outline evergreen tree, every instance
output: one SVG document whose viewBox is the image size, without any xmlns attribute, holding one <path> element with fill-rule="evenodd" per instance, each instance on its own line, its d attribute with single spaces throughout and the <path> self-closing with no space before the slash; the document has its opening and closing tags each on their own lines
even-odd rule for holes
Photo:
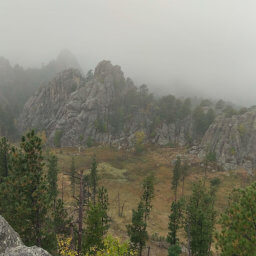
<svg viewBox="0 0 256 256">
<path fill-rule="evenodd" d="M 85 188 L 84 193 L 84 199 L 88 198 L 87 204 L 88 206 L 87 214 L 85 220 L 85 226 L 83 238 L 83 251 L 90 251 L 91 248 L 95 248 L 98 250 L 103 248 L 103 239 L 109 227 L 109 223 L 108 208 L 109 205 L 108 200 L 108 194 L 106 188 L 102 187 L 98 188 L 98 182 L 97 163 L 94 157 L 93 160 L 89 176 L 89 186 L 91 191 L 91 197 L 86 197 L 90 194 Z M 87 179 L 86 176 L 84 181 L 85 183 Z"/>
<path fill-rule="evenodd" d="M 95 248 L 96 248 L 96 250 L 102 249 L 104 245 L 103 242 L 104 235 L 105 235 L 108 229 L 108 225 L 104 222 L 101 220 L 106 219 L 106 212 L 102 207 L 102 205 L 98 202 L 94 203 L 96 204 L 91 203 L 89 204 L 89 208 L 87 212 L 87 215 L 85 223 L 86 225 L 84 232 L 83 246 L 83 250 L 86 251 L 90 251 L 90 249 Z"/>
<path fill-rule="evenodd" d="M 180 178 L 181 174 L 181 160 L 179 156 L 178 156 L 176 161 L 175 164 L 173 171 L 172 184 L 172 188 L 174 192 L 175 198 L 175 202 L 177 199 L 177 191 Z"/>
<path fill-rule="evenodd" d="M 183 201 L 181 200 L 177 200 L 179 201 L 173 201 L 171 207 L 171 213 L 169 216 L 169 227 L 168 225 L 169 232 L 167 238 L 168 243 L 169 241 L 170 246 L 174 245 L 178 245 L 179 240 L 177 237 L 177 233 L 180 227 L 182 220 L 182 215 Z"/>
<path fill-rule="evenodd" d="M 0 181 L 1 183 L 2 179 L 8 176 L 8 172 L 9 166 L 8 168 L 9 163 L 9 159 L 10 155 L 9 156 L 10 150 L 10 146 L 6 138 L 4 137 L 0 139 Z"/>
<path fill-rule="evenodd" d="M 13 149 L 12 158 L 12 169 L 10 170 L 10 174 L 7 178 L 5 183 L 1 185 L 0 190 L 2 198 L 1 199 L 1 210 L 4 216 L 18 233 L 20 234 L 24 242 L 28 245 L 36 245 L 40 246 L 49 234 L 47 225 L 48 221 L 47 216 L 47 212 L 50 207 L 50 202 L 47 183 L 43 168 L 44 166 L 41 145 L 41 140 L 35 135 L 34 130 L 26 134 L 28 135 L 22 137 L 22 140 L 20 145 L 20 149 Z"/>
<path fill-rule="evenodd" d="M 179 256 L 182 252 L 181 247 L 178 245 L 171 245 L 168 249 L 168 256 Z"/>
<path fill-rule="evenodd" d="M 214 200 L 215 196 L 214 194 L 214 190 L 207 191 L 205 185 L 201 182 L 200 182 L 193 185 L 193 190 L 191 195 L 187 204 L 186 211 L 185 228 L 188 240 L 188 247 L 190 252 L 192 256 L 199 256 L 210 255 L 211 245 L 213 240 L 213 236 L 215 220 L 216 214 L 214 210 Z"/>
<path fill-rule="evenodd" d="M 54 226 L 54 233 L 57 234 L 65 235 L 69 235 L 70 231 L 71 222 L 71 218 L 69 217 L 67 212 L 64 206 L 64 202 L 60 199 L 59 198 L 56 202 L 55 211 L 53 212 L 54 214 L 53 220 Z"/>
<path fill-rule="evenodd" d="M 188 174 L 189 166 L 187 161 L 185 161 L 185 163 L 181 165 L 181 170 L 182 186 L 182 197 L 184 194 L 185 178 L 186 178 Z"/>
<path fill-rule="evenodd" d="M 48 163 L 47 165 L 48 169 L 47 182 L 48 180 L 49 189 L 48 191 L 50 199 L 53 203 L 55 208 L 56 201 L 58 193 L 57 183 L 58 175 L 57 158 L 56 156 L 52 155 L 51 154 L 48 158 Z"/>
<path fill-rule="evenodd" d="M 101 187 L 98 191 L 98 203 L 101 208 L 102 212 L 102 219 L 101 217 L 102 227 L 103 227 L 102 230 L 108 230 L 109 226 L 109 222 L 108 209 L 109 206 L 108 197 L 107 189 L 103 187 Z M 103 232 L 102 237 L 104 234 Z"/>
<path fill-rule="evenodd" d="M 154 176 L 152 175 L 150 175 L 144 179 L 143 184 L 143 194 L 141 200 L 143 203 L 145 210 L 145 214 L 144 218 L 146 223 L 149 217 L 150 212 L 152 208 L 152 200 L 154 196 Z"/>
<path fill-rule="evenodd" d="M 142 251 L 145 245 L 148 238 L 148 234 L 146 230 L 147 225 L 144 218 L 145 214 L 145 210 L 144 206 L 142 202 L 140 202 L 137 210 L 133 210 L 132 215 L 132 224 L 126 225 L 127 229 L 128 235 L 130 239 L 132 249 L 137 251 L 139 256 L 143 255 L 142 254 Z"/>
<path fill-rule="evenodd" d="M 95 158 L 94 156 L 92 163 L 90 171 L 90 184 L 92 195 L 92 199 L 94 206 L 96 203 L 97 190 L 98 182 L 97 165 L 97 163 Z"/>
<path fill-rule="evenodd" d="M 221 251 L 221 255 L 226 256 L 232 255 L 237 256 L 243 256 L 256 255 L 256 183 L 253 184 L 243 189 L 234 190 L 230 196 L 229 205 L 225 213 L 221 216 L 220 223 L 222 227 L 221 232 L 217 236 L 218 242 L 218 246 Z"/>
</svg>

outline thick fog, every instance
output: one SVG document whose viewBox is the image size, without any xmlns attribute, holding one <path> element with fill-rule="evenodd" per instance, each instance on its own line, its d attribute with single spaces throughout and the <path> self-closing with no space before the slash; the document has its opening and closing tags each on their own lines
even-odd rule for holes
<svg viewBox="0 0 256 256">
<path fill-rule="evenodd" d="M 196 95 L 230 100 L 236 103 L 248 105 L 256 105 L 256 0 L 250 0 L 0 0 L 0 55 L 10 60 L 12 64 L 18 63 L 26 67 L 39 66 L 56 57 L 59 51 L 66 47 L 76 55 L 84 70 L 92 69 L 101 59 L 107 59 L 121 66 L 126 76 L 130 76 L 138 84 L 146 83 L 155 91 L 159 93 L 169 92 L 179 95 Z"/>
</svg>

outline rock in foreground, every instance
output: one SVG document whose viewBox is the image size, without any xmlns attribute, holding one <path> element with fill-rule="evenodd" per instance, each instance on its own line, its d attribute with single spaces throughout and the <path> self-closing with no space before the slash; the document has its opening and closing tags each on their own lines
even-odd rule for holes
<svg viewBox="0 0 256 256">
<path fill-rule="evenodd" d="M 0 256 L 50 256 L 50 254 L 44 250 L 36 246 L 30 247 L 26 247 L 22 242 L 19 236 L 12 228 L 2 216 L 0 216 Z"/>
</svg>

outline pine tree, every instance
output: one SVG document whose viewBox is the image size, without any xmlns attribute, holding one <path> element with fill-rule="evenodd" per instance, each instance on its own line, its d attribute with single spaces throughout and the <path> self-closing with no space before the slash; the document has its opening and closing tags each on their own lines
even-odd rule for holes
<svg viewBox="0 0 256 256">
<path fill-rule="evenodd" d="M 54 225 L 54 233 L 57 234 L 65 235 L 69 235 L 70 231 L 71 222 L 71 218 L 69 217 L 67 212 L 64 206 L 64 202 L 60 199 L 59 198 L 56 202 L 53 221 Z"/>
<path fill-rule="evenodd" d="M 181 169 L 182 185 L 182 196 L 184 196 L 184 191 L 185 181 L 186 176 L 187 178 L 189 168 L 188 163 L 186 160 L 185 163 L 181 165 Z"/>
<path fill-rule="evenodd" d="M 183 200 L 179 200 L 177 201 L 173 201 L 171 207 L 171 213 L 169 216 L 169 227 L 168 225 L 169 232 L 167 238 L 168 243 L 169 241 L 170 246 L 174 245 L 178 245 L 179 241 L 178 236 L 177 238 L 177 233 L 179 229 L 182 222 L 182 212 L 183 204 L 184 204 Z"/>
<path fill-rule="evenodd" d="M 98 202 L 94 203 L 96 204 L 90 203 L 89 205 L 89 209 L 88 209 L 85 223 L 86 225 L 84 232 L 83 247 L 83 251 L 88 252 L 91 248 L 96 248 L 96 250 L 102 249 L 104 245 L 103 242 L 104 235 L 105 235 L 108 229 L 108 226 L 105 221 L 101 221 L 106 219 L 106 212 L 102 207 L 102 205 Z"/>
<path fill-rule="evenodd" d="M 94 156 L 92 163 L 90 171 L 90 184 L 92 195 L 92 201 L 95 206 L 96 203 L 97 190 L 98 182 L 97 165 L 97 163 L 95 158 Z"/>
<path fill-rule="evenodd" d="M 188 241 L 188 248 L 192 256 L 193 255 L 199 256 L 210 255 L 211 245 L 213 241 L 213 236 L 215 221 L 216 213 L 214 210 L 214 204 L 215 194 L 213 190 L 208 191 L 203 183 L 200 182 L 193 185 L 193 190 L 186 207 L 185 230 L 187 235 Z"/>
<path fill-rule="evenodd" d="M 96 248 L 98 250 L 103 248 L 103 239 L 109 227 L 108 204 L 109 206 L 108 199 L 108 194 L 106 188 L 102 187 L 98 188 L 98 184 L 97 163 L 94 157 L 92 165 L 89 176 L 91 195 L 88 205 L 87 215 L 85 219 L 85 227 L 83 239 L 83 251 L 90 251 L 91 248 Z"/>
<path fill-rule="evenodd" d="M 145 216 L 145 210 L 144 206 L 142 202 L 140 202 L 137 210 L 133 210 L 132 215 L 132 224 L 126 225 L 127 229 L 128 235 L 130 239 L 132 249 L 137 251 L 139 256 L 143 255 L 142 254 L 142 251 L 145 246 L 148 239 L 148 234 L 146 230 L 147 226 L 144 216 Z"/>
<path fill-rule="evenodd" d="M 152 200 L 154 197 L 154 177 L 155 176 L 151 175 L 147 177 L 146 177 L 143 182 L 143 194 L 141 200 L 143 203 L 145 210 L 145 215 L 144 217 L 146 223 L 148 219 L 152 208 Z"/>
<path fill-rule="evenodd" d="M 4 137 L 0 139 L 0 181 L 1 183 L 2 179 L 8 176 L 9 166 L 10 150 L 10 146 L 7 139 Z"/>
<path fill-rule="evenodd" d="M 44 166 L 41 145 L 41 140 L 35 134 L 33 130 L 25 136 L 23 136 L 20 145 L 20 149 L 13 149 L 11 169 L 5 183 L 1 185 L 0 190 L 2 196 L 1 201 L 1 211 L 3 210 L 4 216 L 14 228 L 21 236 L 24 242 L 28 245 L 41 245 L 48 235 L 47 226 L 48 221 L 47 216 L 47 212 L 50 207 L 50 203 L 46 178 L 43 169 Z"/>
<path fill-rule="evenodd" d="M 109 205 L 108 198 L 108 193 L 106 188 L 102 187 L 98 189 L 98 203 L 101 208 L 102 212 L 102 216 L 101 221 L 102 229 L 103 231 L 107 231 L 109 227 L 109 219 L 110 221 L 108 214 L 108 209 Z M 102 234 L 102 235 L 103 236 L 105 233 Z"/>
<path fill-rule="evenodd" d="M 221 251 L 221 255 L 225 256 L 232 255 L 246 256 L 249 255 L 256 255 L 256 189 L 256 183 L 255 183 L 243 189 L 234 190 L 230 196 L 228 208 L 227 208 L 225 213 L 221 216 L 220 223 L 222 227 L 221 232 L 217 236 L 218 242 L 218 246 Z"/>
<path fill-rule="evenodd" d="M 58 176 L 57 157 L 53 155 L 50 155 L 48 158 L 48 165 L 47 163 L 48 171 L 47 178 L 49 189 L 48 191 L 50 199 L 53 203 L 54 204 L 54 208 L 55 210 L 56 201 L 58 193 L 57 182 Z"/>
<path fill-rule="evenodd" d="M 178 156 L 176 161 L 175 164 L 173 171 L 172 184 L 172 188 L 174 192 L 175 198 L 175 202 L 177 199 L 177 191 L 180 178 L 181 172 L 181 160 L 179 156 Z"/>
</svg>

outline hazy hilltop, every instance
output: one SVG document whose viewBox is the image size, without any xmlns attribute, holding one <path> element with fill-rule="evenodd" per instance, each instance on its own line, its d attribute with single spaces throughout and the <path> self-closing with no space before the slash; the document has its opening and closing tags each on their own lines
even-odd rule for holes
<svg viewBox="0 0 256 256">
<path fill-rule="evenodd" d="M 253 142 L 248 144 L 249 138 L 254 138 L 254 108 L 248 109 L 239 107 L 231 103 L 220 100 L 215 101 L 196 97 L 176 97 L 172 95 L 153 95 L 145 84 L 138 86 L 130 78 L 125 76 L 120 66 L 112 65 L 110 61 L 101 61 L 96 67 L 94 71 L 90 70 L 85 77 L 76 58 L 69 50 L 62 50 L 56 59 L 40 68 L 33 68 L 25 69 L 18 65 L 12 67 L 7 59 L 0 58 L 0 95 L 1 99 L 0 120 L 0 135 L 15 138 L 31 128 L 46 133 L 49 145 L 68 146 L 79 146 L 86 147 L 99 144 L 111 145 L 128 148 L 132 147 L 136 144 L 136 140 L 141 139 L 146 143 L 164 146 L 196 146 L 201 145 L 202 149 L 198 150 L 203 154 L 205 150 L 209 150 L 217 154 L 220 164 L 225 165 L 226 170 L 241 165 L 250 171 L 254 169 L 256 157 L 253 152 Z M 251 115 L 242 115 L 250 111 Z M 229 129 L 232 123 L 233 129 Z"/>
<path fill-rule="evenodd" d="M 46 65 L 44 65 L 40 68 L 24 68 L 17 64 L 12 66 L 8 60 L 3 57 L 0 57 L 0 92 L 1 98 L 5 99 L 1 101 L 1 105 L 6 105 L 7 103 L 16 117 L 19 114 L 28 98 L 41 86 L 48 83 L 57 73 L 67 68 L 80 68 L 79 64 L 74 56 L 71 52 L 67 50 L 62 50 L 55 60 L 53 60 Z"/>
</svg>

